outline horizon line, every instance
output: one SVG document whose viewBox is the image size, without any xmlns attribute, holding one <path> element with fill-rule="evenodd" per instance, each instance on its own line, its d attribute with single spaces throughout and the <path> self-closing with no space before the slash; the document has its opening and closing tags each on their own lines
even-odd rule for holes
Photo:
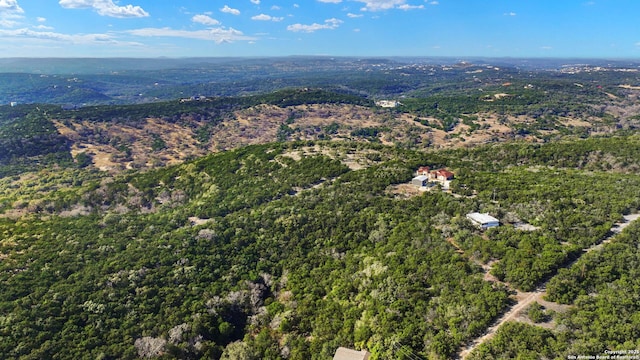
<svg viewBox="0 0 640 360">
<path fill-rule="evenodd" d="M 198 59 L 251 59 L 290 58 L 352 58 L 369 59 L 382 58 L 386 59 L 399 58 L 445 59 L 504 59 L 527 60 L 579 60 L 622 61 L 640 61 L 640 57 L 598 57 L 576 56 L 494 56 L 472 55 L 333 55 L 319 54 L 315 55 L 295 54 L 290 55 L 249 55 L 227 56 L 185 56 L 181 57 L 161 56 L 151 57 L 103 56 L 79 56 L 75 57 L 55 56 L 45 56 L 41 57 L 35 56 L 0 56 L 0 60 L 23 59 L 49 59 L 64 60 L 81 59 L 104 60 L 126 59 L 155 60 L 175 60 Z"/>
</svg>

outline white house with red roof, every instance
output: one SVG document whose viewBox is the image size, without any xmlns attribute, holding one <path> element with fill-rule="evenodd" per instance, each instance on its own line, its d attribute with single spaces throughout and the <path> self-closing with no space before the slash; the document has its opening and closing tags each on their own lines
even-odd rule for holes
<svg viewBox="0 0 640 360">
<path fill-rule="evenodd" d="M 420 166 L 416 172 L 417 176 L 412 179 L 412 184 L 421 187 L 433 186 L 433 183 L 440 183 L 445 191 L 449 189 L 449 182 L 454 179 L 454 173 L 444 168 L 436 170 L 432 170 L 426 166 Z"/>
</svg>

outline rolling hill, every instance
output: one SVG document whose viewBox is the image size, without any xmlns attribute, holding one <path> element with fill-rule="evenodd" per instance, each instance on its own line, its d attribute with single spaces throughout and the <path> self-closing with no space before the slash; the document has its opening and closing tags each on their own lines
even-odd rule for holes
<svg viewBox="0 0 640 360">
<path fill-rule="evenodd" d="M 617 223 L 640 213 L 640 138 L 637 133 L 640 110 L 634 74 L 613 71 L 569 73 L 511 69 L 501 73 L 485 64 L 424 64 L 404 67 L 385 60 L 387 75 L 353 76 L 340 86 L 290 88 L 247 94 L 187 97 L 145 103 L 70 107 L 53 104 L 15 104 L 0 109 L 0 358 L 112 359 L 155 358 L 208 359 L 330 359 L 338 346 L 369 350 L 373 359 L 528 358 L 564 359 L 573 354 L 596 356 L 608 351 L 639 348 L 638 293 L 638 222 L 632 222 L 618 234 Z M 424 166 L 450 169 L 456 176 L 447 187 L 418 188 L 410 184 L 417 169 Z M 500 220 L 500 226 L 482 232 L 465 217 L 470 212 L 488 213 Z M 451 74 L 429 84 L 410 75 L 433 69 Z M 385 94 L 398 94 L 394 108 L 376 101 L 387 76 Z M 290 59 L 269 64 L 284 71 L 293 65 L 308 66 L 311 60 Z M 345 69 L 379 67 L 382 61 L 343 61 Z M 329 59 L 315 60 L 319 70 L 332 68 Z M 511 320 L 484 334 L 504 316 Z M 157 71 L 169 71 L 159 60 Z M 247 69 L 259 65 L 247 59 Z"/>
</svg>

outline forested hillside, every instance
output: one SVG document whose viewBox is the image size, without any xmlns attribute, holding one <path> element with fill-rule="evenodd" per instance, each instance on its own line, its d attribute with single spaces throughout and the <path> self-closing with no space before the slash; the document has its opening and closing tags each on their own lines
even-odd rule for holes
<svg viewBox="0 0 640 360">
<path fill-rule="evenodd" d="M 466 343 L 479 336 L 512 304 L 511 289 L 527 290 L 549 279 L 549 300 L 573 304 L 568 312 L 549 314 L 556 327 L 541 329 L 527 325 L 508 325 L 473 355 L 482 358 L 521 356 L 563 358 L 568 354 L 602 354 L 603 349 L 633 348 L 640 323 L 634 317 L 632 282 L 634 225 L 599 253 L 590 253 L 563 271 L 587 247 L 604 239 L 614 222 L 640 209 L 637 150 L 640 139 L 635 135 L 539 144 L 503 144 L 430 153 L 360 142 L 290 142 L 251 146 L 145 172 L 104 173 L 88 167 L 47 168 L 1 179 L 3 210 L 0 249 L 0 352 L 10 358 L 127 358 L 330 359 L 338 346 L 369 349 L 374 359 L 453 358 Z M 418 166 L 449 167 L 456 175 L 451 191 L 403 192 Z M 501 226 L 482 233 L 464 217 L 472 211 L 487 212 L 501 220 Z M 624 321 L 612 322 L 612 314 L 629 314 Z M 499 281 L 486 281 L 486 266 Z M 531 224 L 535 229 L 520 230 L 520 223 Z M 580 326 L 586 320 L 594 326 Z"/>
<path fill-rule="evenodd" d="M 589 253 L 568 269 L 563 269 L 548 285 L 549 298 L 558 302 L 571 304 L 570 310 L 565 313 L 553 315 L 559 332 L 521 323 L 508 323 L 500 329 L 494 339 L 480 347 L 470 358 L 475 359 L 510 358 L 522 357 L 533 358 L 565 358 L 570 355 L 603 356 L 619 351 L 618 356 L 636 356 L 639 348 L 640 328 L 638 320 L 638 249 L 639 227 L 636 222 L 600 251 Z"/>
<path fill-rule="evenodd" d="M 640 210 L 640 82 L 635 65 L 617 62 L 592 66 L 567 66 L 551 61 L 442 62 L 311 57 L 274 59 L 184 59 L 179 62 L 161 59 L 129 66 L 123 59 L 84 62 L 0 61 L 1 98 L 0 112 L 0 358 L 113 359 L 331 359 L 338 347 L 369 350 L 372 359 L 565 359 L 571 356 L 604 356 L 607 351 L 640 349 L 640 332 L 637 248 Z M 418 167 L 452 171 L 454 179 L 420 188 L 411 183 Z M 500 225 L 483 231 L 465 215 L 475 212 L 490 214 Z"/>
</svg>

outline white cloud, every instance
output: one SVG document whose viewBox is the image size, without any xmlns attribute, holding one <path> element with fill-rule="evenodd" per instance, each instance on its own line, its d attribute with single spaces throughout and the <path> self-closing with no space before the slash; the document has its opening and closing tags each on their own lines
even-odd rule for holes
<svg viewBox="0 0 640 360">
<path fill-rule="evenodd" d="M 347 17 L 352 18 L 359 18 L 365 16 L 361 14 L 357 14 L 349 13 L 348 12 Z"/>
<path fill-rule="evenodd" d="M 123 6 L 119 6 L 114 3 L 113 0 L 59 0 L 59 4 L 64 8 L 73 9 L 81 9 L 90 8 L 94 10 L 100 15 L 118 18 L 133 18 L 148 17 L 150 14 L 139 6 L 127 5 Z"/>
<path fill-rule="evenodd" d="M 318 0 L 319 2 L 326 3 L 340 3 L 343 1 L 341 0 Z"/>
<path fill-rule="evenodd" d="M 250 0 L 251 2 L 252 3 L 258 5 L 260 4 L 260 0 Z"/>
<path fill-rule="evenodd" d="M 406 3 L 406 0 L 354 0 L 365 4 L 365 6 L 360 10 L 365 11 L 381 11 L 393 9 L 409 10 L 418 9 L 423 9 L 425 5 L 411 5 Z M 433 5 L 437 5 L 439 3 L 437 1 L 433 1 L 429 4 Z"/>
<path fill-rule="evenodd" d="M 376 11 L 387 10 L 395 8 L 405 4 L 407 0 L 355 0 L 359 2 L 365 3 L 365 7 L 360 10 L 367 11 Z"/>
<path fill-rule="evenodd" d="M 279 10 L 282 8 L 278 7 L 280 6 L 274 5 L 272 7 L 271 5 L 271 10 Z"/>
<path fill-rule="evenodd" d="M 110 34 L 71 34 L 73 35 L 44 31 L 35 31 L 25 28 L 12 30 L 0 30 L 0 37 L 11 39 L 21 39 L 40 40 L 44 41 L 69 43 L 73 44 L 94 45 L 103 45 L 107 44 L 116 45 L 140 45 L 142 44 L 131 42 L 124 42 L 118 41 Z"/>
<path fill-rule="evenodd" d="M 18 23 L 18 22 L 0 17 L 0 27 L 9 28 L 15 27 Z"/>
<path fill-rule="evenodd" d="M 518 15 L 514 12 L 510 12 L 508 13 L 504 13 L 505 16 L 514 16 Z"/>
<path fill-rule="evenodd" d="M 19 24 L 16 20 L 24 18 L 23 14 L 24 10 L 20 7 L 16 0 L 0 0 L 0 27 L 4 27 L 8 28 L 17 26 Z"/>
<path fill-rule="evenodd" d="M 231 8 L 227 5 L 223 5 L 225 6 L 219 10 L 222 12 L 227 13 L 235 15 L 240 15 L 240 11 L 237 9 Z"/>
<path fill-rule="evenodd" d="M 214 19 L 207 15 L 200 14 L 192 16 L 192 20 L 193 22 L 211 26 L 215 25 L 219 25 L 220 23 L 218 20 Z"/>
<path fill-rule="evenodd" d="M 38 17 L 35 19 L 39 22 L 46 22 L 47 19 L 43 17 Z"/>
<path fill-rule="evenodd" d="M 405 10 L 405 11 L 409 10 L 418 9 L 424 9 L 424 5 L 415 5 L 403 4 L 398 6 L 398 9 Z"/>
<path fill-rule="evenodd" d="M 434 0 L 435 1 L 431 1 L 427 3 L 430 5 L 439 5 L 439 2 Z M 424 0 L 426 1 L 428 0 Z"/>
<path fill-rule="evenodd" d="M 33 27 L 34 29 L 43 30 L 52 30 L 55 28 L 41 24 Z"/>
<path fill-rule="evenodd" d="M 144 28 L 142 29 L 128 30 L 126 33 L 137 36 L 148 37 L 174 37 L 213 41 L 219 44 L 237 41 L 247 41 L 256 40 L 256 38 L 244 35 L 241 31 L 230 28 L 217 28 L 206 30 L 189 31 L 187 30 L 176 30 L 169 28 Z"/>
<path fill-rule="evenodd" d="M 24 13 L 24 11 L 19 5 L 17 1 L 18 0 L 0 0 L 0 13 L 6 13 L 4 12 L 13 13 Z"/>
<path fill-rule="evenodd" d="M 281 17 L 273 17 L 269 15 L 265 14 L 259 14 L 261 15 L 257 15 L 250 18 L 253 20 L 262 21 L 269 21 L 278 22 L 283 20 L 285 18 Z"/>
<path fill-rule="evenodd" d="M 309 33 L 325 29 L 332 30 L 338 28 L 343 21 L 335 18 L 325 20 L 323 24 L 314 23 L 310 25 L 299 24 L 288 25 L 287 30 L 294 32 L 309 32 Z"/>
</svg>

